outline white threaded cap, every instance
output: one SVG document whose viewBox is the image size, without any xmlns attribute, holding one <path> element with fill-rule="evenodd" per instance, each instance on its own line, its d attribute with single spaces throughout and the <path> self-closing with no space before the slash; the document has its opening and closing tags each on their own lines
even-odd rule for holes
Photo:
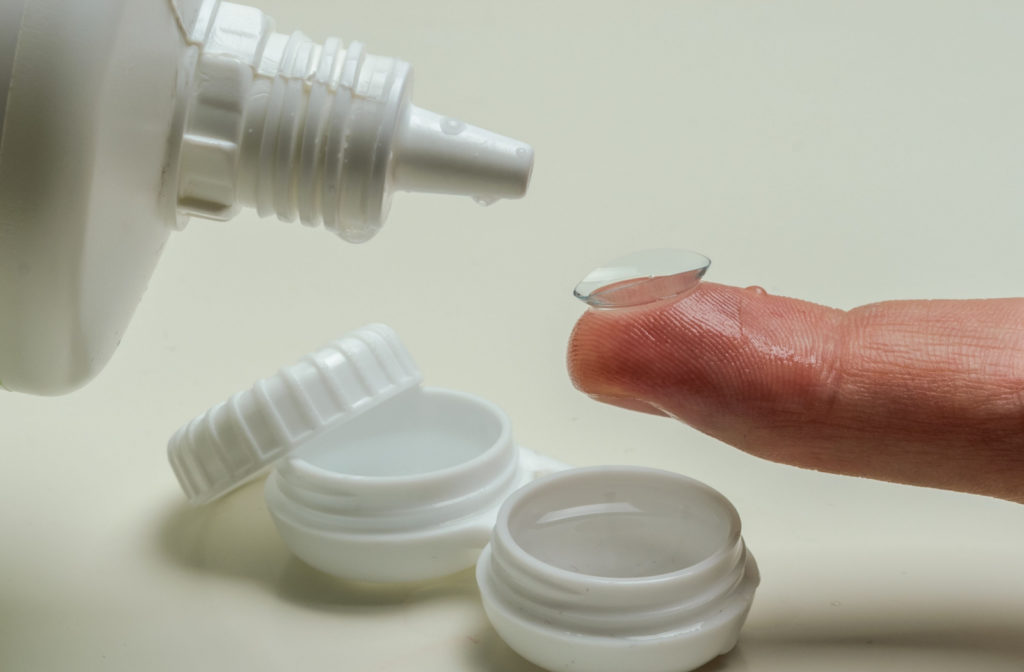
<svg viewBox="0 0 1024 672">
<path fill-rule="evenodd" d="M 169 441 L 168 454 L 171 465 L 185 493 L 194 505 L 212 501 L 257 476 L 315 434 L 348 420 L 405 391 L 418 387 L 423 376 L 393 330 L 384 325 L 375 324 L 364 327 L 303 358 L 293 365 L 218 404 L 179 429 Z"/>
<path fill-rule="evenodd" d="M 372 238 L 386 218 L 393 192 L 399 190 L 466 195 L 483 202 L 524 196 L 532 172 L 533 150 L 529 145 L 410 105 L 412 70 L 406 62 L 367 53 L 357 41 L 346 47 L 335 37 L 317 45 L 301 33 L 274 33 L 272 20 L 256 9 L 223 1 L 204 36 L 187 105 L 178 175 L 178 206 L 181 213 L 225 221 L 243 206 L 255 207 L 259 214 L 326 228 L 354 243 Z"/>
</svg>

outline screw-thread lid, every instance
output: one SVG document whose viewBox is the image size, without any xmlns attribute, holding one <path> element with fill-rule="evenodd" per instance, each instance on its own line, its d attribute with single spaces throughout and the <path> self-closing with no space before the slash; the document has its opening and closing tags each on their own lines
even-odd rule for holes
<svg viewBox="0 0 1024 672">
<path fill-rule="evenodd" d="M 169 441 L 168 454 L 171 465 L 190 502 L 198 505 L 214 500 L 259 475 L 314 434 L 348 420 L 389 399 L 420 384 L 423 376 L 393 330 L 385 325 L 375 324 L 359 329 L 306 356 L 296 363 L 236 394 L 202 414 L 178 430 Z"/>
</svg>

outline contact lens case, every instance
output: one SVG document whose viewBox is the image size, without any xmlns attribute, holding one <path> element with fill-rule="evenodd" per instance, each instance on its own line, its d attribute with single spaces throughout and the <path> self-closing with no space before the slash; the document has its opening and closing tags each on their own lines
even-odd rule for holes
<svg viewBox="0 0 1024 672">
<path fill-rule="evenodd" d="M 497 632 L 523 657 L 549 670 L 684 672 L 734 647 L 759 579 L 757 568 L 741 537 L 739 516 L 729 502 L 712 488 L 677 474 L 635 467 L 574 468 L 516 445 L 508 416 L 494 404 L 467 393 L 423 386 L 421 373 L 393 330 L 383 325 L 371 325 L 351 333 L 208 410 L 176 432 L 167 446 L 171 465 L 190 502 L 201 506 L 268 471 L 264 499 L 280 535 L 292 552 L 313 567 L 343 579 L 377 582 L 421 581 L 440 577 L 474 566 L 484 608 Z"/>
<path fill-rule="evenodd" d="M 512 495 L 501 508 L 491 540 L 478 561 L 476 572 L 484 608 L 496 632 L 520 655 L 545 669 L 596 672 L 679 672 L 696 668 L 735 647 L 759 581 L 758 567 L 741 538 L 739 516 L 724 496 L 706 485 L 681 475 L 648 468 L 603 466 L 562 471 L 529 484 Z"/>
</svg>

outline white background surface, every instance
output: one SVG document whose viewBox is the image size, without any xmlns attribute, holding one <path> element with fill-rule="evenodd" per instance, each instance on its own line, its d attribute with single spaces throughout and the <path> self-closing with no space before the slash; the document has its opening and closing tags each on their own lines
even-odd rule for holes
<svg viewBox="0 0 1024 672">
<path fill-rule="evenodd" d="M 291 557 L 271 526 L 257 485 L 202 511 L 187 510 L 163 454 L 167 437 L 194 414 L 311 349 L 368 321 L 386 321 L 398 330 L 432 385 L 476 392 L 508 411 L 522 444 L 575 464 L 631 463 L 676 470 L 706 481 L 731 498 L 744 520 L 746 540 L 760 562 L 764 580 L 739 647 L 708 670 L 1021 670 L 1024 666 L 1024 507 L 994 500 L 817 474 L 757 461 L 673 422 L 598 405 L 572 389 L 563 366 L 566 337 L 580 311 L 570 289 L 593 265 L 630 250 L 664 246 L 694 248 L 714 258 L 710 279 L 845 307 L 888 298 L 1019 296 L 1024 219 L 1024 4 L 1007 1 L 847 0 L 620 2 L 262 0 L 282 29 L 362 40 L 372 52 L 403 57 L 417 68 L 417 104 L 534 143 L 538 160 L 529 198 L 483 210 L 468 199 L 400 195 L 380 238 L 358 248 L 321 232 L 244 216 L 227 225 L 197 221 L 174 238 L 116 358 L 94 385 L 65 399 L 0 396 L 0 532 L 0 666 L 1 670 L 347 670 L 372 672 L 525 672 L 536 669 L 507 649 L 484 620 L 470 572 L 432 585 L 375 589 L 331 580 Z"/>
</svg>

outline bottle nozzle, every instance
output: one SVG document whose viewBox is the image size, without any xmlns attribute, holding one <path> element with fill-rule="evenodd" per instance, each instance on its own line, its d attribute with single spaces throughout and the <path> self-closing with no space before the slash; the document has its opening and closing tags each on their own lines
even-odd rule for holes
<svg viewBox="0 0 1024 672">
<path fill-rule="evenodd" d="M 415 106 L 410 106 L 406 122 L 395 139 L 393 185 L 395 190 L 466 195 L 486 203 L 508 198 L 519 198 L 525 195 L 532 171 L 534 151 L 529 145 L 466 123 L 458 119 L 442 116 Z"/>
<path fill-rule="evenodd" d="M 198 42 L 202 44 L 190 94 L 182 98 L 184 129 L 179 161 L 178 210 L 183 215 L 229 220 L 242 206 L 255 207 L 261 216 L 276 214 L 281 220 L 320 225 L 355 243 L 367 240 L 381 228 L 394 190 L 470 195 L 481 203 L 524 196 L 532 170 L 533 150 L 528 145 L 417 107 L 410 103 L 411 69 L 406 62 L 366 53 L 362 45 L 331 38 L 318 45 L 299 32 L 290 36 L 274 32 L 272 21 L 257 9 L 222 1 Z"/>
</svg>

